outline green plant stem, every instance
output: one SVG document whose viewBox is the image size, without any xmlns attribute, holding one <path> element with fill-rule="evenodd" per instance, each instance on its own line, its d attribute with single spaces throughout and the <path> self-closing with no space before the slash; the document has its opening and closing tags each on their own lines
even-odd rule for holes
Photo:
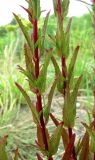
<svg viewBox="0 0 95 160">
<path fill-rule="evenodd" d="M 35 51 L 34 55 L 35 69 L 35 75 L 37 79 L 39 75 L 39 59 L 38 50 L 38 46 L 36 47 L 34 53 Z M 38 39 L 38 22 L 36 18 L 33 22 L 33 37 L 32 38 L 34 39 L 34 43 L 35 45 Z M 35 46 L 34 45 L 34 47 L 35 47 Z"/>
<path fill-rule="evenodd" d="M 40 118 L 41 131 L 42 131 L 44 146 L 45 144 L 45 148 L 48 152 L 48 145 L 46 133 L 46 129 L 44 120 L 43 116 L 42 99 L 41 95 L 38 90 L 37 98 L 36 107 L 38 112 L 42 112 Z M 38 46 L 37 46 L 34 51 L 34 56 L 35 70 L 35 74 L 36 80 L 38 78 L 39 74 L 39 57 L 38 50 Z M 38 38 L 38 21 L 36 18 L 33 22 L 33 33 L 34 47 L 37 42 Z M 53 158 L 51 157 L 49 157 L 48 160 L 53 160 Z"/>
</svg>

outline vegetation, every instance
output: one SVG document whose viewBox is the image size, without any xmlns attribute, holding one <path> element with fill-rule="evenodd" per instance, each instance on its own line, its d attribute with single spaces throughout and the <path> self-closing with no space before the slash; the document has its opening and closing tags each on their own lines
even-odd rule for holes
<svg viewBox="0 0 95 160">
<path fill-rule="evenodd" d="M 87 112 L 86 118 L 88 118 L 86 123 L 82 122 L 83 127 L 85 128 L 82 137 L 78 135 L 77 139 L 77 134 L 74 130 L 76 126 L 77 110 L 77 96 L 85 96 L 92 101 L 91 99 L 92 95 L 95 99 L 94 71 L 95 73 L 94 64 L 94 41 L 95 37 L 93 36 L 94 26 L 92 29 L 92 23 L 95 24 L 94 19 L 95 10 L 94 1 L 91 10 L 91 15 L 87 14 L 79 18 L 74 17 L 73 20 L 66 17 L 68 12 L 69 0 L 59 0 L 53 1 L 54 7 L 54 15 L 50 17 L 48 12 L 46 18 L 40 18 L 40 0 L 28 1 L 29 9 L 23 8 L 28 14 L 29 18 L 29 22 L 14 14 L 15 19 L 8 25 L 0 28 L 1 37 L 0 42 L 1 46 L 0 51 L 0 78 L 0 105 L 1 109 L 0 128 L 1 131 L 0 136 L 3 137 L 0 141 L 0 156 L 1 160 L 15 159 L 23 159 L 28 160 L 36 159 L 41 160 L 45 159 L 52 160 L 59 156 L 57 151 L 59 147 L 61 136 L 63 147 L 60 159 L 65 160 L 94 160 L 95 158 L 95 105 L 85 108 Z M 54 107 L 52 104 L 55 94 L 61 96 L 63 102 L 61 110 L 61 118 L 57 117 L 51 112 Z M 25 116 L 23 110 L 25 109 L 26 102 L 27 102 L 33 117 L 32 121 Z M 21 110 L 23 114 L 22 123 L 20 121 L 14 130 L 13 126 L 18 120 Z M 48 125 L 51 120 L 53 121 L 53 129 Z M 21 73 L 17 72 L 17 65 Z M 24 118 L 28 119 L 24 122 Z M 24 60 L 24 53 L 25 55 L 25 63 Z M 7 147 L 5 146 L 8 141 Z M 32 33 L 30 32 L 32 27 Z M 28 109 L 28 114 L 30 113 Z M 25 140 L 22 138 L 25 137 Z"/>
</svg>

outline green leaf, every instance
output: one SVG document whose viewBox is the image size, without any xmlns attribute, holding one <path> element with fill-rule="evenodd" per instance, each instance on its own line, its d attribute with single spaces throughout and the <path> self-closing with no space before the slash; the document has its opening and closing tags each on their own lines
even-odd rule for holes
<svg viewBox="0 0 95 160">
<path fill-rule="evenodd" d="M 76 158 L 78 156 L 81 149 L 81 139 L 80 137 L 78 141 L 75 149 L 77 150 L 75 150 L 76 154 Z"/>
<path fill-rule="evenodd" d="M 44 50 L 44 45 L 46 33 L 48 21 L 50 12 L 48 12 L 45 18 L 43 27 L 42 28 L 42 34 L 41 38 L 42 36 L 41 41 L 41 53 L 43 56 Z"/>
<path fill-rule="evenodd" d="M 83 76 L 80 76 L 77 81 L 73 90 L 74 91 L 70 93 L 70 90 L 68 89 L 65 97 L 63 109 L 63 117 L 64 125 L 70 128 L 72 128 L 74 126 L 76 114 L 76 102 L 78 90 L 82 77 Z"/>
<path fill-rule="evenodd" d="M 5 147 L 4 146 L 0 144 L 0 160 L 8 160 L 8 158 L 7 154 L 5 150 Z"/>
<path fill-rule="evenodd" d="M 64 78 L 61 73 L 59 66 L 54 56 L 51 57 L 51 59 L 55 70 L 55 74 L 57 78 L 58 77 L 57 83 L 57 87 L 58 91 L 62 93 L 64 84 L 63 81 L 64 83 Z"/>
<path fill-rule="evenodd" d="M 77 46 L 74 51 L 74 53 L 71 59 L 71 61 L 69 65 L 68 72 L 68 84 L 70 84 L 71 79 L 73 75 L 74 68 L 77 57 L 79 49 L 79 46 Z"/>
<path fill-rule="evenodd" d="M 62 130 L 62 139 L 65 150 L 66 149 L 69 143 L 69 137 L 66 129 L 64 127 Z"/>
<path fill-rule="evenodd" d="M 93 153 L 95 153 L 95 131 L 94 129 L 90 135 L 91 137 L 90 146 L 90 151 Z"/>
<path fill-rule="evenodd" d="M 62 3 L 63 16 L 63 17 L 67 17 L 66 16 L 68 13 L 69 6 L 70 0 L 63 0 Z"/>
<path fill-rule="evenodd" d="M 41 13 L 40 0 L 37 0 L 37 18 L 39 18 Z"/>
<path fill-rule="evenodd" d="M 66 32 L 70 32 L 72 20 L 72 16 L 69 20 L 68 24 L 66 28 Z"/>
<path fill-rule="evenodd" d="M 46 124 L 48 121 L 50 112 L 51 106 L 52 101 L 55 89 L 55 88 L 57 84 L 58 79 L 56 78 L 53 83 L 51 87 L 50 91 L 48 95 L 48 103 L 47 104 L 44 112 Z"/>
<path fill-rule="evenodd" d="M 17 21 L 21 29 L 26 40 L 31 50 L 32 54 L 34 53 L 34 47 L 32 39 L 30 37 L 27 32 L 25 27 L 21 21 L 21 20 L 14 12 L 13 14 Z"/>
<path fill-rule="evenodd" d="M 50 110 L 53 97 L 56 85 L 57 84 L 58 78 L 55 78 L 55 79 L 51 87 L 50 91 L 48 95 L 48 106 L 49 110 Z"/>
<path fill-rule="evenodd" d="M 49 140 L 49 156 L 55 155 L 58 149 L 59 144 L 62 132 L 63 124 L 62 122 L 61 124 L 59 124 L 53 133 Z"/>
<path fill-rule="evenodd" d="M 24 97 L 32 113 L 33 119 L 36 124 L 38 124 L 40 120 L 39 121 L 39 117 L 38 112 L 37 112 L 35 107 L 30 98 L 24 89 L 17 83 L 15 83 L 17 87 L 20 91 Z"/>
<path fill-rule="evenodd" d="M 89 134 L 90 140 L 90 151 L 93 153 L 95 153 L 95 130 L 93 129 L 93 125 L 91 123 L 89 127 L 86 123 L 82 123 L 86 129 L 87 133 Z"/>
<path fill-rule="evenodd" d="M 29 83 L 30 86 L 35 88 L 36 90 L 36 88 L 35 81 L 36 83 L 35 76 L 31 73 L 33 72 L 29 73 L 31 72 L 27 69 L 26 70 L 24 69 L 20 66 L 18 66 L 18 68 L 22 74 L 23 73 L 28 79 Z"/>
<path fill-rule="evenodd" d="M 37 19 L 39 18 L 41 13 L 40 8 L 40 0 L 28 0 L 30 1 L 26 0 L 29 6 L 29 7 L 32 11 L 33 20 L 34 19 L 38 18 Z"/>
<path fill-rule="evenodd" d="M 34 72 L 35 73 L 33 59 L 33 57 L 31 53 L 30 47 L 26 44 L 24 45 L 25 59 L 26 65 L 26 69 L 30 71 L 31 74 L 32 72 L 32 76 L 34 74 L 35 76 Z"/>
<path fill-rule="evenodd" d="M 61 40 L 62 51 L 62 55 L 66 57 L 67 58 L 69 54 L 69 48 L 70 38 L 70 34 L 71 33 L 68 32 L 64 33 L 64 34 L 61 39 L 60 42 Z"/>
<path fill-rule="evenodd" d="M 56 14 L 57 4 L 56 0 L 53 0 L 53 5 L 55 16 Z"/>
<path fill-rule="evenodd" d="M 81 145 L 81 151 L 80 155 L 79 160 L 88 160 L 89 152 L 89 134 L 86 132 L 83 138 Z"/>
<path fill-rule="evenodd" d="M 52 55 L 52 50 L 51 48 L 46 56 L 45 61 L 44 59 L 44 63 L 41 70 L 38 78 L 35 83 L 36 87 L 38 88 L 40 92 L 44 92 L 46 87 L 46 83 L 47 71 L 48 66 Z"/>
</svg>

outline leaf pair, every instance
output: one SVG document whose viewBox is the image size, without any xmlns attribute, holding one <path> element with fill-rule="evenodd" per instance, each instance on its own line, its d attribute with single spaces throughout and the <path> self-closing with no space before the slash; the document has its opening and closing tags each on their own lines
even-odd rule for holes
<svg viewBox="0 0 95 160">
<path fill-rule="evenodd" d="M 58 149 L 59 144 L 62 132 L 63 124 L 64 123 L 60 123 L 57 127 L 53 132 L 51 136 L 49 136 L 47 129 L 46 132 L 48 144 L 48 152 L 47 149 L 46 151 L 43 143 L 43 139 L 41 129 L 39 125 L 37 128 L 38 142 L 38 147 L 41 152 L 46 156 L 51 157 L 53 155 L 55 155 Z"/>
<path fill-rule="evenodd" d="M 45 58 L 44 62 L 42 66 L 42 69 L 41 70 L 38 78 L 35 82 L 36 89 L 37 87 L 41 93 L 45 91 L 46 86 L 46 82 L 47 72 L 48 66 L 52 56 L 52 49 L 50 49 L 47 54 Z"/>
<path fill-rule="evenodd" d="M 32 16 L 32 20 L 37 19 L 39 18 L 41 13 L 40 6 L 40 0 L 26 0 L 29 6 L 29 11 L 31 12 Z M 32 7 L 32 11 L 31 9 Z"/>
<path fill-rule="evenodd" d="M 61 133 L 62 137 L 63 144 L 65 148 L 66 149 L 69 143 L 69 137 L 66 129 L 64 128 L 62 128 L 62 135 Z M 50 116 L 55 125 L 58 126 L 60 123 L 59 122 L 51 112 L 50 115 Z"/>
<path fill-rule="evenodd" d="M 81 75 L 78 79 L 72 92 L 71 92 L 69 88 L 67 89 L 64 101 L 63 112 L 63 117 L 64 125 L 68 127 L 69 128 L 75 127 L 74 126 L 76 114 L 76 103 L 77 95 L 79 87 L 82 77 Z"/>
<path fill-rule="evenodd" d="M 58 78 L 56 78 L 53 83 L 51 87 L 50 91 L 48 95 L 48 101 L 46 106 L 45 107 L 44 112 L 45 122 L 47 125 L 47 123 L 49 119 L 50 111 L 53 97 L 55 89 L 57 84 Z"/>
<path fill-rule="evenodd" d="M 62 0 L 56 1 L 58 0 L 53 0 L 53 4 L 54 10 L 55 15 L 59 14 L 60 16 L 60 10 L 61 10 L 61 14 L 63 18 L 64 17 L 65 18 L 68 12 L 69 5 L 70 1 L 68 0 Z M 60 6 L 60 7 L 62 9 L 58 9 L 59 7 L 60 4 Z M 59 4 L 59 1 L 61 3 Z"/>
</svg>

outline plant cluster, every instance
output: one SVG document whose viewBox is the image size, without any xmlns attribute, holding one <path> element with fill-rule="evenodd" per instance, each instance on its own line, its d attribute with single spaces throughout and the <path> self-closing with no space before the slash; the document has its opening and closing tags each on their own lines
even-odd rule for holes
<svg viewBox="0 0 95 160">
<path fill-rule="evenodd" d="M 79 88 L 82 78 L 81 74 L 75 81 L 74 74 L 74 70 L 77 57 L 80 46 L 76 46 L 68 67 L 67 66 L 67 60 L 70 53 L 69 49 L 70 47 L 70 33 L 72 18 L 68 22 L 67 26 L 64 26 L 64 22 L 67 15 L 70 1 L 68 0 L 53 0 L 54 12 L 56 19 L 56 28 L 54 36 L 47 33 L 48 21 L 50 12 L 47 13 L 42 29 L 43 30 L 39 30 L 39 21 L 41 13 L 42 12 L 40 6 L 40 0 L 26 0 L 28 4 L 28 9 L 21 6 L 28 14 L 29 20 L 31 24 L 31 28 L 32 34 L 28 33 L 27 30 L 19 17 L 14 12 L 14 15 L 21 29 L 26 40 L 24 47 L 26 68 L 25 69 L 20 66 L 19 65 L 19 69 L 25 76 L 29 85 L 29 89 L 35 96 L 36 101 L 35 104 L 32 102 L 31 98 L 25 90 L 20 84 L 16 83 L 17 87 L 25 98 L 31 111 L 34 123 L 35 123 L 37 131 L 37 138 L 34 145 L 33 145 L 36 149 L 36 159 L 41 160 L 45 158 L 49 160 L 54 160 L 54 157 L 57 153 L 61 138 L 62 138 L 63 146 L 64 150 L 62 155 L 61 160 L 95 160 L 95 105 L 92 114 L 93 118 L 89 124 L 82 122 L 82 124 L 85 128 L 85 132 L 83 137 L 78 139 L 76 143 L 76 133 L 74 133 L 74 129 L 76 117 L 76 102 Z M 59 93 L 63 96 L 62 117 L 60 120 L 52 114 L 51 110 L 51 106 L 53 98 L 54 92 L 56 88 Z M 49 92 L 46 100 L 43 99 L 45 93 L 47 89 L 47 72 L 50 62 L 52 62 L 55 72 L 55 76 Z M 5 137 L 0 141 L 1 146 L 0 159 L 8 160 L 8 157 L 5 151 L 5 147 L 6 137 Z M 55 126 L 53 133 L 49 132 L 47 125 L 50 119 L 52 120 Z M 14 160 L 19 159 L 23 159 L 19 153 L 18 148 L 15 152 Z M 50 47 L 48 48 L 45 47 L 45 42 L 48 36 Z M 60 60 L 60 66 L 56 59 L 57 56 Z M 93 4 L 94 7 L 94 1 Z"/>
</svg>

